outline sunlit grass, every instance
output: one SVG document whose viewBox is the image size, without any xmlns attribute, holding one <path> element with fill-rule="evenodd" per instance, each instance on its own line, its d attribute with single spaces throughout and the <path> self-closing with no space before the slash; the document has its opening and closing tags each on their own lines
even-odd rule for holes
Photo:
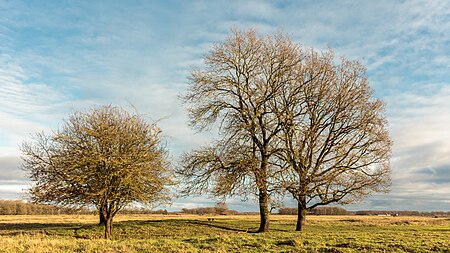
<svg viewBox="0 0 450 253">
<path fill-rule="evenodd" d="M 271 232 L 260 234 L 247 232 L 258 228 L 258 216 L 216 216 L 212 222 L 207 220 L 212 216 L 178 215 L 120 215 L 116 217 L 113 229 L 113 240 L 109 241 L 102 239 L 103 227 L 96 225 L 99 217 L 92 215 L 61 215 L 57 216 L 0 216 L 0 252 L 450 252 L 450 218 L 353 216 L 308 216 L 305 231 L 301 233 L 295 232 L 295 216 L 271 216 Z"/>
</svg>

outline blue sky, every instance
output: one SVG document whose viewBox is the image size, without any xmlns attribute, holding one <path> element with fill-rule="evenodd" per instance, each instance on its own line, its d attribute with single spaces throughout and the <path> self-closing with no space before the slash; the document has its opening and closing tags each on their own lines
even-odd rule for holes
<svg viewBox="0 0 450 253">
<path fill-rule="evenodd" d="M 187 126 L 185 112 L 177 97 L 185 91 L 189 72 L 192 67 L 201 66 L 203 56 L 214 42 L 223 40 L 232 27 L 255 28 L 263 34 L 281 30 L 292 36 L 297 43 L 320 50 L 332 47 L 337 55 L 360 60 L 367 66 L 367 71 L 375 96 L 386 101 L 390 133 L 394 142 L 392 162 L 392 191 L 388 194 L 375 195 L 358 204 L 347 207 L 351 209 L 379 209 L 450 210 L 450 32 L 450 1 L 173 1 L 12 1 L 0 0 L 0 198 L 13 199 L 22 197 L 20 191 L 30 183 L 18 167 L 20 163 L 19 145 L 33 133 L 57 128 L 63 119 L 75 110 L 83 110 L 93 105 L 112 104 L 128 108 L 132 105 L 152 119 L 159 119 L 174 160 L 183 152 L 207 142 L 211 134 L 197 134 Z M 174 200 L 171 209 L 193 206 L 209 205 L 214 202 L 201 197 L 190 199 Z M 242 210 L 258 210 L 253 202 L 241 203 L 239 199 L 230 200 L 230 207 Z"/>
</svg>

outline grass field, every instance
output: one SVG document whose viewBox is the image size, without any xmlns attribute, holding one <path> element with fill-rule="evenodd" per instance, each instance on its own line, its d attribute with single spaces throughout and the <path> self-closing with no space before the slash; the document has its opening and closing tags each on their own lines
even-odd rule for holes
<svg viewBox="0 0 450 253">
<path fill-rule="evenodd" d="M 212 221 L 206 220 L 211 216 L 141 215 L 117 215 L 113 229 L 113 240 L 109 241 L 102 239 L 103 227 L 96 225 L 98 217 L 91 215 L 60 215 L 58 216 L 0 216 L 0 252 L 450 252 L 450 218 L 414 217 L 337 216 L 308 216 L 306 230 L 300 234 L 294 231 L 295 223 L 295 216 L 271 216 L 271 231 L 263 234 L 247 233 L 248 229 L 256 229 L 258 225 L 258 216 L 218 216 Z"/>
</svg>

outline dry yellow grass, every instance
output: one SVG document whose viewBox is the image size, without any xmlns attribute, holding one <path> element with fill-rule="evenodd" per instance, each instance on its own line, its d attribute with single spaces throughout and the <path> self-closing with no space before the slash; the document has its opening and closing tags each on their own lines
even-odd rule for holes
<svg viewBox="0 0 450 253">
<path fill-rule="evenodd" d="M 305 231 L 301 234 L 294 231 L 296 216 L 271 215 L 271 232 L 260 234 L 245 233 L 246 230 L 258 228 L 258 215 L 242 216 L 157 215 L 118 215 L 115 219 L 112 242 L 102 239 L 103 228 L 96 225 L 99 218 L 95 215 L 54 215 L 48 216 L 25 215 L 21 216 L 0 216 L 0 252 L 281 252 L 446 252 L 450 251 L 450 218 L 416 217 L 345 216 L 308 216 Z M 214 221 L 207 220 L 214 217 Z"/>
</svg>

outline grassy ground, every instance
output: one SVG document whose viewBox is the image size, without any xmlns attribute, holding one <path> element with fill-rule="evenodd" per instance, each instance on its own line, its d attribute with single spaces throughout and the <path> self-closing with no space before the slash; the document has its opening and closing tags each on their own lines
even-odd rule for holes
<svg viewBox="0 0 450 253">
<path fill-rule="evenodd" d="M 96 226 L 97 217 L 92 215 L 80 216 L 59 215 L 61 216 L 0 216 L 0 252 L 450 252 L 450 218 L 402 217 L 336 216 L 308 216 L 306 230 L 302 233 L 295 232 L 295 216 L 271 216 L 271 231 L 263 234 L 247 233 L 248 229 L 256 229 L 258 225 L 258 216 L 225 216 L 215 217 L 214 221 L 207 221 L 208 216 L 132 215 L 122 215 L 116 217 L 113 229 L 113 240 L 109 241 L 102 239 L 103 227 Z"/>
</svg>

